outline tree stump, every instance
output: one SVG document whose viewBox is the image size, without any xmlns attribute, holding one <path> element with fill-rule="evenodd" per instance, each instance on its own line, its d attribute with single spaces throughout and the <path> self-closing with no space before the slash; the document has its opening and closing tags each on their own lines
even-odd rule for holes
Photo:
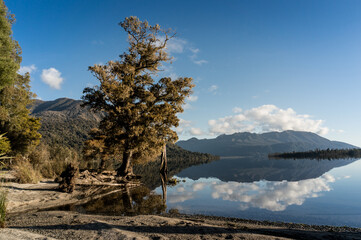
<svg viewBox="0 0 361 240">
<path fill-rule="evenodd" d="M 65 170 L 60 174 L 61 179 L 59 182 L 59 187 L 58 189 L 63 192 L 70 193 L 71 193 L 74 191 L 75 187 L 75 180 L 77 176 L 79 169 L 75 164 L 69 163 L 71 164 L 68 164 Z"/>
</svg>

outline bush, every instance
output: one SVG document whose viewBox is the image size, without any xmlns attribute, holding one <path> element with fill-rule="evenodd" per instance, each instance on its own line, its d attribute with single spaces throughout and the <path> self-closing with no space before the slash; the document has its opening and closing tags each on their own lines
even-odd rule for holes
<svg viewBox="0 0 361 240">
<path fill-rule="evenodd" d="M 4 189 L 0 189 L 0 228 L 4 228 L 5 227 L 6 215 L 6 207 L 7 195 L 7 191 Z"/>
<path fill-rule="evenodd" d="M 41 175 L 39 171 L 39 170 L 34 169 L 33 165 L 30 162 L 28 158 L 22 157 L 16 157 L 16 162 L 13 167 L 13 170 L 15 170 L 15 176 L 19 183 L 38 183 L 41 179 Z"/>
<path fill-rule="evenodd" d="M 65 169 L 68 164 L 71 163 L 77 164 L 79 158 L 78 154 L 75 150 L 65 147 L 57 145 L 47 146 L 49 145 L 41 144 L 29 154 L 29 159 L 34 168 L 38 169 L 43 177 L 48 178 L 54 178 L 62 173 Z"/>
</svg>

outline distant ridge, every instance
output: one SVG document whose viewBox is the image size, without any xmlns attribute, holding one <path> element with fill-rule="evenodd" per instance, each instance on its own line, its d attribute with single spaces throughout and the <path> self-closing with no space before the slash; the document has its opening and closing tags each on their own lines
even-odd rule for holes
<svg viewBox="0 0 361 240">
<path fill-rule="evenodd" d="M 311 132 L 295 131 L 288 130 L 283 132 L 272 132 L 260 134 L 245 132 L 228 135 L 223 134 L 213 139 L 200 139 L 194 138 L 184 141 L 178 141 L 177 145 L 187 150 L 213 154 L 221 156 L 237 156 L 261 154 L 266 154 L 278 152 L 306 151 L 310 150 L 331 148 L 329 149 L 357 148 L 355 146 L 341 142 L 331 141 L 316 134 Z"/>
</svg>

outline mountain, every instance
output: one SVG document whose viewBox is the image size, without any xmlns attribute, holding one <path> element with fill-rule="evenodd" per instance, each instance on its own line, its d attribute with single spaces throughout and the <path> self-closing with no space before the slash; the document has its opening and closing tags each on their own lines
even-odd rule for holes
<svg viewBox="0 0 361 240">
<path fill-rule="evenodd" d="M 235 133 L 231 135 L 221 135 L 213 139 L 201 139 L 194 138 L 184 141 L 179 141 L 175 144 L 187 150 L 213 154 L 221 156 L 239 156 L 261 154 L 266 154 L 280 152 L 305 151 L 319 149 L 328 149 L 326 148 L 334 149 L 355 148 L 355 146 L 346 143 L 334 141 L 331 141 L 316 134 L 310 132 L 294 131 L 286 131 L 282 132 L 272 132 L 260 134 L 246 132 L 240 133 Z"/>
<path fill-rule="evenodd" d="M 42 135 L 42 141 L 50 145 L 57 144 L 73 148 L 80 152 L 83 142 L 89 138 L 88 132 L 93 128 L 97 127 L 104 114 L 100 112 L 98 113 L 91 112 L 88 108 L 81 107 L 82 101 L 66 98 L 60 98 L 52 101 L 35 100 L 34 104 L 30 108 L 32 116 L 39 117 L 41 122 L 41 127 L 39 131 Z"/>
</svg>

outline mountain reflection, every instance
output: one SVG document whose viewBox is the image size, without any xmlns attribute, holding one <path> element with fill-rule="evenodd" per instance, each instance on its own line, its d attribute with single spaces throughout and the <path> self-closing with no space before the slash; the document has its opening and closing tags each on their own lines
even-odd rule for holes
<svg viewBox="0 0 361 240">
<path fill-rule="evenodd" d="M 344 166 L 356 161 L 355 159 L 320 160 L 322 161 L 306 159 L 289 160 L 279 159 L 270 159 L 263 157 L 255 158 L 245 157 L 243 158 L 226 158 L 203 165 L 194 166 L 185 169 L 176 175 L 179 177 L 186 177 L 195 180 L 202 178 L 208 178 L 213 177 L 226 182 L 232 181 L 241 182 L 253 182 L 262 180 L 275 181 L 280 181 L 284 180 L 291 181 L 297 181 L 317 178 L 334 168 Z"/>
</svg>

